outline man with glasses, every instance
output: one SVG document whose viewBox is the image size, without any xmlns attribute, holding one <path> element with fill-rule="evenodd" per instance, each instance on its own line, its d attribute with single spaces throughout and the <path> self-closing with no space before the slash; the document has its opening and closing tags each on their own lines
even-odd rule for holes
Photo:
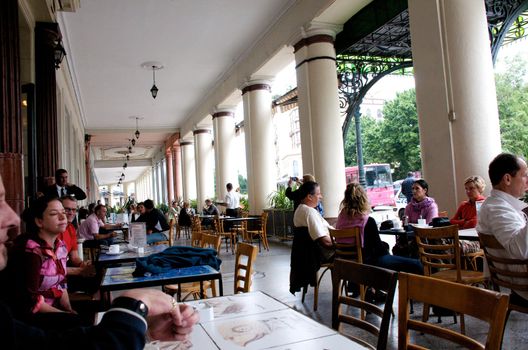
<svg viewBox="0 0 528 350">
<path fill-rule="evenodd" d="M 77 233 L 72 221 L 76 218 L 77 208 L 77 202 L 76 197 L 69 195 L 60 198 L 66 213 L 68 224 L 65 231 L 57 237 L 64 242 L 68 251 L 68 257 L 69 255 L 67 273 L 69 276 L 74 275 L 92 275 L 94 272 L 90 261 L 84 261 L 80 258 L 78 250 Z"/>
</svg>

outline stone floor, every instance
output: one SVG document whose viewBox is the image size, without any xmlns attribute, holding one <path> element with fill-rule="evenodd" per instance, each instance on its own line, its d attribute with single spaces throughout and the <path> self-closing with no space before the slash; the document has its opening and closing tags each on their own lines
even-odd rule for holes
<svg viewBox="0 0 528 350">
<path fill-rule="evenodd" d="M 319 306 L 317 311 L 313 312 L 313 288 L 307 293 L 305 303 L 301 303 L 301 292 L 293 296 L 289 291 L 289 280 L 291 243 L 272 240 L 270 244 L 270 252 L 264 251 L 259 253 L 255 265 L 252 290 L 260 290 L 280 300 L 296 310 L 326 325 L 331 327 L 331 278 L 329 273 L 324 276 L 319 297 Z M 528 315 L 513 312 L 510 316 L 506 327 L 503 344 L 503 349 L 528 349 L 528 337 Z M 232 294 L 233 288 L 234 257 L 230 252 L 226 253 L 223 243 L 220 257 L 223 261 L 221 269 L 223 274 L 224 295 Z M 487 335 L 487 325 L 479 320 L 466 316 L 466 333 L 480 341 L 484 341 Z M 456 348 L 452 343 L 439 341 L 426 335 L 413 335 L 413 339 L 419 344 L 434 349 L 451 349 Z M 388 349 L 397 349 L 397 319 L 392 319 L 390 331 Z M 361 331 L 351 327 L 343 329 L 345 333 L 357 335 L 364 339 L 371 339 L 368 334 L 360 333 Z M 453 317 L 443 317 L 442 321 L 445 326 L 452 329 L 459 330 L 459 324 L 453 324 Z M 421 319 L 422 311 L 422 305 L 415 303 L 415 312 L 413 317 Z M 397 294 L 393 307 L 397 316 Z M 436 317 L 432 317 L 429 322 L 436 322 Z"/>
</svg>

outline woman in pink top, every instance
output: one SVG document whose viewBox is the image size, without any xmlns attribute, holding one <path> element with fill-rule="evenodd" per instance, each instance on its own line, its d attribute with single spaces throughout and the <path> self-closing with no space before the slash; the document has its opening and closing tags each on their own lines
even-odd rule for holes
<svg viewBox="0 0 528 350">
<path fill-rule="evenodd" d="M 63 320 L 68 320 L 67 325 L 76 325 L 75 321 L 70 322 L 69 317 L 60 316 L 53 318 L 48 316 L 54 313 L 74 313 L 70 304 L 66 282 L 66 265 L 68 254 L 66 246 L 62 240 L 58 239 L 59 234 L 65 230 L 68 223 L 64 208 L 59 200 L 42 197 L 31 204 L 29 215 L 25 215 L 26 224 L 28 233 L 18 237 L 13 248 L 7 267 L 12 285 L 10 301 L 16 316 L 36 325 L 48 328 L 60 327 L 59 323 L 64 324 Z"/>
<path fill-rule="evenodd" d="M 429 187 L 426 181 L 422 179 L 419 179 L 414 182 L 412 187 L 413 197 L 410 203 L 408 203 L 405 209 L 405 214 L 409 219 L 409 223 L 417 223 L 420 218 L 425 220 L 428 225 L 432 220 L 434 218 L 438 216 L 438 207 L 434 199 L 428 196 L 428 191 Z"/>
</svg>

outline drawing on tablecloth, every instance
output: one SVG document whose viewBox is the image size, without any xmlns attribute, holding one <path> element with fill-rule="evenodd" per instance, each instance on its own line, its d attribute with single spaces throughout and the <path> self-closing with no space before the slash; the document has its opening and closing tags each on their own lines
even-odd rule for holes
<svg viewBox="0 0 528 350">
<path fill-rule="evenodd" d="M 214 319 L 222 319 L 236 317 L 241 314 L 249 315 L 258 313 L 274 311 L 285 309 L 288 307 L 287 306 L 261 292 L 253 292 L 251 293 L 246 293 L 229 296 L 210 299 L 187 302 L 187 304 L 191 305 L 197 308 L 212 307 L 214 311 Z"/>
<path fill-rule="evenodd" d="M 244 349 L 253 350 L 288 344 L 335 334 L 335 331 L 321 325 L 307 317 L 290 309 L 282 310 L 234 318 L 227 319 L 204 323 L 202 325 L 214 342 L 222 349 Z"/>
</svg>

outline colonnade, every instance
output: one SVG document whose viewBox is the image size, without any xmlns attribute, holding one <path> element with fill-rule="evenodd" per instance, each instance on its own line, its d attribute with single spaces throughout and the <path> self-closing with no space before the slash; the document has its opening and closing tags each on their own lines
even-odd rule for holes
<svg viewBox="0 0 528 350">
<path fill-rule="evenodd" d="M 477 0 L 444 3 L 438 7 L 439 0 L 409 0 L 409 10 L 419 119 L 423 172 L 441 209 L 453 213 L 460 201 L 464 199 L 463 181 L 468 175 L 478 174 L 486 178 L 488 163 L 501 149 L 496 98 L 484 3 Z M 292 43 L 296 66 L 303 166 L 303 173 L 312 173 L 320 184 L 327 218 L 337 216 L 345 185 L 343 145 L 333 42 L 337 28 L 310 23 Z M 224 198 L 226 182 L 236 182 L 232 170 L 238 154 L 231 146 L 235 134 L 232 110 L 220 109 L 212 113 L 215 162 L 215 175 L 210 164 L 212 147 L 209 132 L 194 130 L 194 140 L 183 140 L 181 155 L 184 199 L 197 198 L 200 202 L 213 194 L 220 199 Z M 270 80 L 249 79 L 240 87 L 243 102 L 249 206 L 251 214 L 257 214 L 266 207 L 269 194 L 275 190 L 273 136 L 271 114 Z M 216 182 L 216 193 L 209 180 L 214 178 Z"/>
</svg>

